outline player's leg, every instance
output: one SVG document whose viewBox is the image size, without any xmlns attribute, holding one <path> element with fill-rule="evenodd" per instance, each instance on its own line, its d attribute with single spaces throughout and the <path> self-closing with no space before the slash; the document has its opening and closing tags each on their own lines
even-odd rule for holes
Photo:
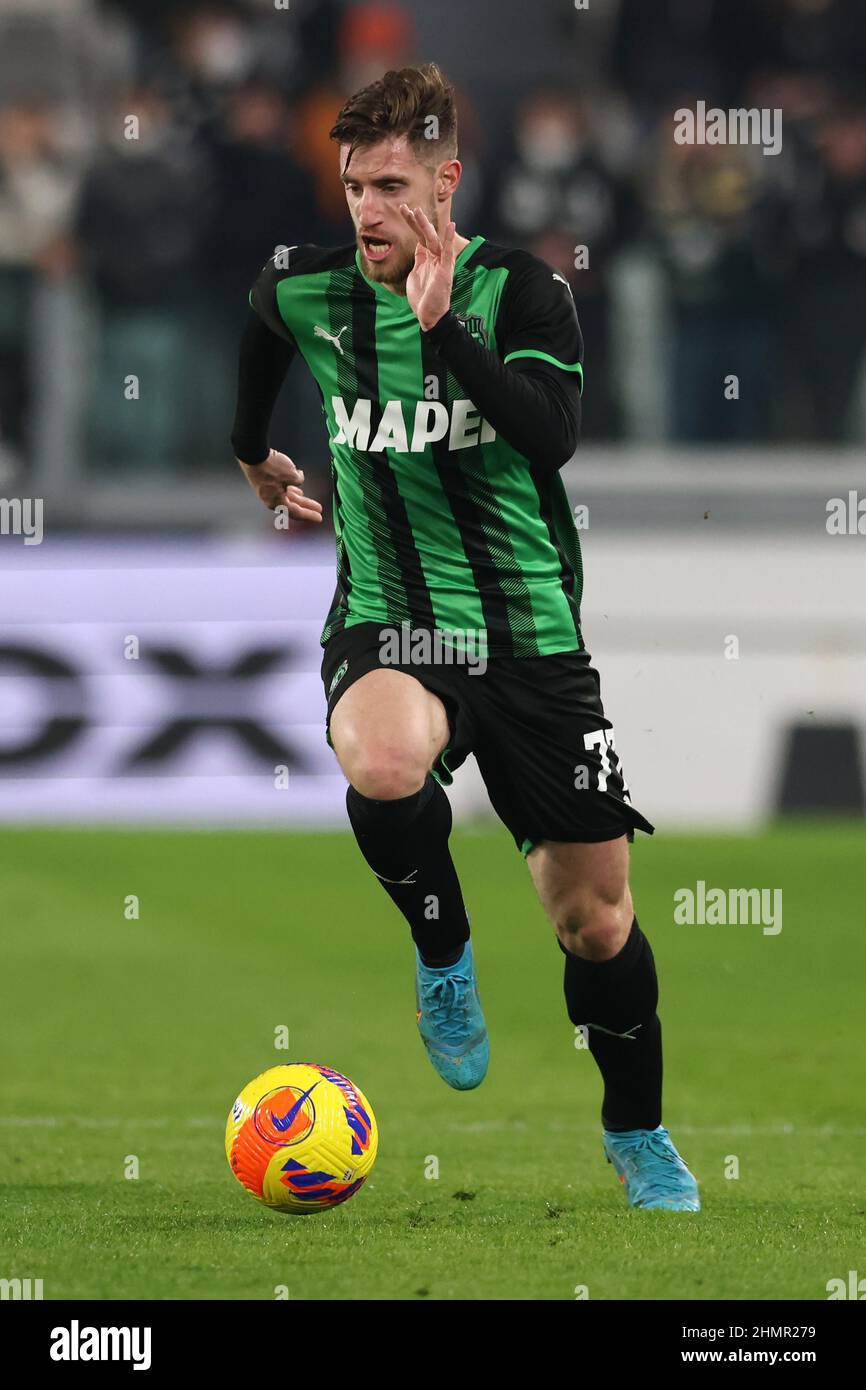
<svg viewBox="0 0 866 1390">
<path fill-rule="evenodd" d="M 658 987 L 652 950 L 635 917 L 628 881 L 628 844 L 625 834 L 599 843 L 541 843 L 527 856 L 527 863 L 541 901 L 565 953 L 565 993 L 567 1012 L 574 1025 L 587 1027 L 587 1043 L 604 1079 L 603 1124 L 608 1132 L 657 1127 L 661 1121 L 662 1062 L 660 1023 L 657 1015 Z"/>
<path fill-rule="evenodd" d="M 658 989 L 652 950 L 635 918 L 628 882 L 628 843 L 636 828 L 652 835 L 653 827 L 632 804 L 610 723 L 604 715 L 598 676 L 585 651 L 489 664 L 485 680 L 476 682 L 474 720 L 479 732 L 474 751 L 494 808 L 527 858 L 537 888 L 565 956 L 565 995 L 571 1021 L 587 1028 L 587 1042 L 604 1081 L 603 1138 L 605 1152 L 625 1180 L 628 1199 L 635 1205 L 697 1210 L 696 1185 L 660 1124 L 662 1071 L 661 1028 L 656 1012 Z"/>
<path fill-rule="evenodd" d="M 587 1043 L 605 1082 L 602 1113 L 604 1152 L 624 1182 L 630 1203 L 644 1208 L 699 1210 L 698 1186 L 661 1124 L 662 1070 L 661 1027 L 657 1012 L 658 988 L 653 952 L 635 917 L 628 879 L 628 841 L 624 834 L 614 839 L 590 843 L 541 842 L 526 857 L 533 881 L 565 955 L 564 985 L 567 1010 L 573 1024 L 587 1028 Z"/>
<path fill-rule="evenodd" d="M 331 742 L 348 781 L 347 810 L 360 850 L 389 896 L 407 920 L 416 948 L 416 1017 L 429 1056 L 440 1076 L 459 1090 L 479 1085 L 488 1068 L 488 1041 L 477 990 L 467 914 L 448 843 L 452 825 L 450 802 L 430 770 L 452 736 L 443 701 L 413 676 L 391 669 L 375 668 L 353 682 L 332 709 L 329 727 Z"/>
<path fill-rule="evenodd" d="M 426 964 L 446 966 L 458 959 L 469 936 L 468 918 L 448 844 L 451 827 L 451 810 L 447 796 L 430 770 L 449 740 L 449 724 L 443 702 L 416 679 L 400 671 L 377 668 L 364 675 L 349 687 L 332 711 L 329 728 L 332 745 L 349 783 L 346 808 L 362 854 L 409 923 L 413 938 Z"/>
</svg>

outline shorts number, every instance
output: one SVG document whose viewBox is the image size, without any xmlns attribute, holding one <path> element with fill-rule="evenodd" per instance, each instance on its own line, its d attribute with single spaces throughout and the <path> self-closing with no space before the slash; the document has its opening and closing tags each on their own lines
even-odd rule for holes
<svg viewBox="0 0 866 1390">
<path fill-rule="evenodd" d="M 598 792 L 605 792 L 607 788 L 607 781 L 613 770 L 610 756 L 611 752 L 616 756 L 619 773 L 621 778 L 624 798 L 629 798 L 629 789 L 624 777 L 615 746 L 613 729 L 599 729 L 583 736 L 586 750 L 597 749 L 601 762 L 601 770 L 598 775 Z"/>
</svg>

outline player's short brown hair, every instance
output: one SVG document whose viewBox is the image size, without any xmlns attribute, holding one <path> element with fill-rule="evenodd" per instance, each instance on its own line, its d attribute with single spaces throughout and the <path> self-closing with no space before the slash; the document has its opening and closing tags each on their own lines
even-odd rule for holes
<svg viewBox="0 0 866 1390">
<path fill-rule="evenodd" d="M 329 134 L 331 139 L 349 148 L 343 172 L 347 170 L 356 147 L 372 145 L 389 136 L 406 134 L 416 157 L 423 162 L 436 164 L 457 157 L 457 113 L 454 89 L 435 63 L 387 71 L 383 77 L 357 92 L 344 104 Z"/>
</svg>

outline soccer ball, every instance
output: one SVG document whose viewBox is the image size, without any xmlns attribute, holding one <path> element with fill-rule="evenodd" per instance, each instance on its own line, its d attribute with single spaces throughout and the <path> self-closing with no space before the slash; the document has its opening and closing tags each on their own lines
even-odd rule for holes
<svg viewBox="0 0 866 1390">
<path fill-rule="evenodd" d="M 379 1134 L 371 1107 L 362 1092 L 342 1074 L 324 1065 L 294 1063 L 273 1067 L 259 1075 L 242 1090 L 229 1113 L 225 1136 L 226 1159 L 238 1180 L 254 1197 L 275 1210 L 300 1215 L 328 1209 L 349 1199 L 363 1185 L 375 1161 Z"/>
</svg>

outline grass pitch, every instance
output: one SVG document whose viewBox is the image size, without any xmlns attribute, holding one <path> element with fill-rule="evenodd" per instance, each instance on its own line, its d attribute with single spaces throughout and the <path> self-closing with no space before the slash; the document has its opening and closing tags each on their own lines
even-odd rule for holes
<svg viewBox="0 0 866 1390">
<path fill-rule="evenodd" d="M 15 830 L 2 836 L 4 1059 L 0 1108 L 0 1277 L 42 1278 L 45 1298 L 272 1299 L 283 1285 L 291 1299 L 573 1299 L 582 1285 L 592 1299 L 825 1299 L 827 1280 L 866 1269 L 862 1008 L 865 956 L 862 885 L 866 833 L 859 827 L 803 826 L 749 838 L 656 836 L 633 851 L 634 898 L 659 966 L 666 1077 L 664 1121 L 702 1185 L 701 1215 L 632 1212 L 600 1150 L 600 1079 L 588 1051 L 576 1050 L 562 995 L 562 961 L 522 864 L 504 831 L 455 834 L 454 850 L 469 905 L 492 1051 L 489 1078 L 475 1093 L 452 1093 L 431 1070 L 416 1032 L 410 935 L 346 835 Z M 345 1207 L 295 1220 L 263 1209 L 233 1179 L 222 1152 L 225 1116 L 240 1087 L 262 1069 L 288 1060 L 324 1061 L 354 1078 L 372 1102 L 380 1127 L 380 1155 L 366 1186 Z M 771 937 L 758 926 L 674 925 L 673 893 L 701 879 L 709 886 L 782 888 L 783 930 Z M 127 920 L 124 902 L 134 893 L 141 903 L 139 920 Z M 291 1032 L 288 1053 L 273 1046 L 280 1025 Z"/>
</svg>

